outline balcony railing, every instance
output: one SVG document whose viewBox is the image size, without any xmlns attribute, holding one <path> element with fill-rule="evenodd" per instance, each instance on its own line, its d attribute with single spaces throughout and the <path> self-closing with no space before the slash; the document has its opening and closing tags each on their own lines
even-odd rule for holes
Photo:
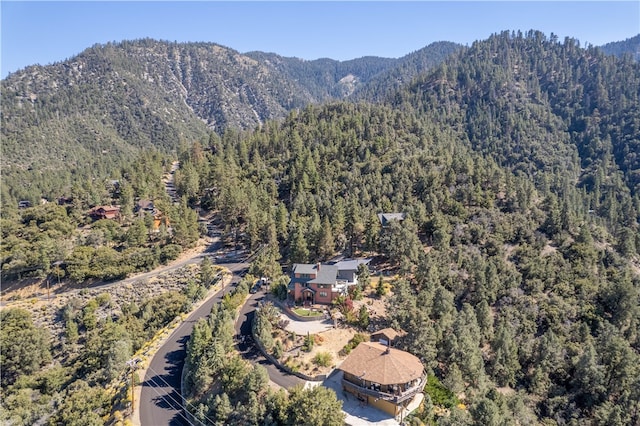
<svg viewBox="0 0 640 426">
<path fill-rule="evenodd" d="M 346 388 L 351 388 L 360 393 L 375 397 L 376 398 L 386 400 L 398 404 L 405 401 L 410 398 L 411 398 L 421 391 L 424 385 L 426 378 L 426 374 L 419 379 L 418 384 L 400 393 L 388 393 L 361 386 L 349 381 L 342 379 L 342 385 Z"/>
</svg>

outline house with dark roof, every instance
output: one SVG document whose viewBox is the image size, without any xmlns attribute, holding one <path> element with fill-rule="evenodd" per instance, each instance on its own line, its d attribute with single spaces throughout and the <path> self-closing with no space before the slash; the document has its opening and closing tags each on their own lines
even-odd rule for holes
<svg viewBox="0 0 640 426">
<path fill-rule="evenodd" d="M 92 219 L 96 220 L 105 219 L 118 219 L 120 216 L 120 206 L 97 206 L 89 211 L 89 215 Z"/>
<path fill-rule="evenodd" d="M 382 227 L 386 227 L 389 226 L 392 221 L 403 221 L 406 217 L 405 213 L 380 213 L 377 215 L 379 220 Z"/>
<path fill-rule="evenodd" d="M 294 264 L 291 271 L 289 286 L 289 295 L 296 302 L 301 302 L 307 304 L 329 304 L 335 299 L 340 296 L 347 296 L 349 287 L 357 285 L 357 271 L 360 264 L 368 264 L 371 259 L 350 259 L 337 262 L 324 264 L 320 263 L 314 264 Z"/>
<path fill-rule="evenodd" d="M 134 212 L 138 213 L 141 212 L 145 212 L 151 214 L 155 214 L 156 211 L 155 206 L 152 200 L 144 199 L 137 201 L 135 208 L 134 206 Z"/>
<path fill-rule="evenodd" d="M 153 220 L 152 231 L 159 231 L 161 225 L 169 226 L 169 220 L 167 216 L 163 214 L 160 210 L 156 208 L 153 201 L 146 199 L 142 199 L 137 202 L 134 208 L 135 213 L 142 217 L 146 214 L 153 216 Z"/>
<path fill-rule="evenodd" d="M 426 374 L 423 366 L 419 359 L 411 354 L 377 342 L 361 342 L 337 368 L 343 373 L 341 382 L 343 390 L 354 395 L 362 402 L 373 406 L 395 416 L 399 414 L 423 389 L 426 379 Z"/>
</svg>

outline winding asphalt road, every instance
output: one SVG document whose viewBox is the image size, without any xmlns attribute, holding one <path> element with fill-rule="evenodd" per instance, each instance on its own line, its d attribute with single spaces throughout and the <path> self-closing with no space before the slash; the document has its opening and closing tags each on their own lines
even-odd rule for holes
<svg viewBox="0 0 640 426">
<path fill-rule="evenodd" d="M 171 335 L 166 342 L 155 354 L 149 366 L 142 386 L 139 409 L 140 422 L 142 426 L 161 426 L 165 425 L 176 426 L 190 424 L 183 411 L 180 386 L 182 371 L 186 354 L 186 343 L 190 336 L 194 325 L 197 320 L 208 316 L 214 304 L 219 303 L 223 296 L 233 288 L 240 280 L 240 274 L 248 267 L 247 263 L 225 264 L 234 273 L 231 283 L 224 289 L 217 293 L 188 317 Z M 239 351 L 244 358 L 255 364 L 261 365 L 266 368 L 271 381 L 287 389 L 305 382 L 301 379 L 281 370 L 269 362 L 261 353 L 253 343 L 251 336 L 251 323 L 255 314 L 255 310 L 259 303 L 264 298 L 264 293 L 259 292 L 252 295 L 242 307 L 235 325 Z"/>
<path fill-rule="evenodd" d="M 182 408 L 182 400 L 180 392 L 182 370 L 186 354 L 186 344 L 198 319 L 208 317 L 214 304 L 219 303 L 223 296 L 233 288 L 240 280 L 240 273 L 247 269 L 248 263 L 233 263 L 224 265 L 234 273 L 230 284 L 218 292 L 189 316 L 170 336 L 164 345 L 159 348 L 150 363 L 141 388 L 139 411 L 140 421 L 143 426 L 180 425 L 189 425 Z"/>
</svg>

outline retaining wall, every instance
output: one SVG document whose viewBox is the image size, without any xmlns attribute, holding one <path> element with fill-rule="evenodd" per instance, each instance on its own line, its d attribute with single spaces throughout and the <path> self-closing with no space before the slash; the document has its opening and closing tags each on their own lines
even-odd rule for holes
<svg viewBox="0 0 640 426">
<path fill-rule="evenodd" d="M 297 321 L 301 321 L 306 322 L 316 321 L 325 319 L 323 315 L 311 317 L 307 316 L 301 316 L 296 313 L 285 303 L 276 298 L 272 297 L 268 297 L 267 301 L 268 300 L 272 302 L 280 308 L 289 316 L 293 319 Z"/>
</svg>

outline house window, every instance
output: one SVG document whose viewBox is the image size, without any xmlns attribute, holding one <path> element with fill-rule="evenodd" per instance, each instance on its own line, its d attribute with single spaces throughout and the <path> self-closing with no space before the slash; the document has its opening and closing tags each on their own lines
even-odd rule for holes
<svg viewBox="0 0 640 426">
<path fill-rule="evenodd" d="M 328 296 L 327 292 L 319 292 L 320 297 L 326 297 Z"/>
</svg>

